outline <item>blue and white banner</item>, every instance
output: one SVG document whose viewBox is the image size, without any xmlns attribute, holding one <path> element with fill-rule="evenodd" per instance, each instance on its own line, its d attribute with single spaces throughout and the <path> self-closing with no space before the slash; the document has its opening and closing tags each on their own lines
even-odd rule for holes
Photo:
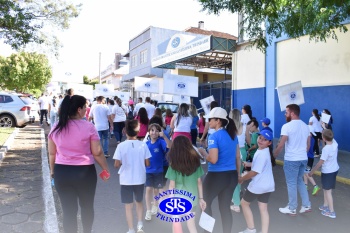
<svg viewBox="0 0 350 233">
<path fill-rule="evenodd" d="M 159 79 L 155 78 L 136 77 L 135 77 L 134 85 L 135 89 L 135 91 L 153 93 L 159 93 Z"/>
<path fill-rule="evenodd" d="M 198 77 L 169 74 L 164 74 L 163 79 L 164 79 L 163 86 L 163 93 L 167 94 L 180 95 L 185 96 L 198 97 Z"/>
<path fill-rule="evenodd" d="M 210 97 L 207 97 L 203 99 L 200 100 L 200 105 L 201 103 L 202 108 L 206 115 L 209 115 L 210 111 L 210 105 L 213 100 L 214 102 L 214 97 L 212 96 L 208 96 Z"/>
<path fill-rule="evenodd" d="M 178 95 L 174 95 L 173 97 L 173 101 L 174 103 L 178 103 L 180 104 L 182 103 L 191 104 L 191 101 L 190 96 Z"/>
<path fill-rule="evenodd" d="M 116 94 L 121 100 L 126 102 L 129 101 L 130 97 L 130 93 L 128 92 L 123 92 L 117 91 Z"/>
<path fill-rule="evenodd" d="M 93 99 L 93 87 L 92 85 L 82 84 L 72 83 L 68 83 L 66 87 L 68 88 L 66 89 L 73 88 L 74 90 L 74 94 L 83 96 L 88 99 L 91 100 Z"/>
<path fill-rule="evenodd" d="M 114 85 L 112 84 L 96 84 L 95 87 L 94 94 L 95 98 L 97 96 L 111 97 L 116 95 L 116 93 L 114 89 Z"/>
<path fill-rule="evenodd" d="M 291 104 L 295 104 L 300 105 L 305 103 L 301 81 L 296 82 L 285 85 L 277 87 L 277 91 L 280 104 L 281 111 L 285 110 L 287 105 Z"/>
</svg>

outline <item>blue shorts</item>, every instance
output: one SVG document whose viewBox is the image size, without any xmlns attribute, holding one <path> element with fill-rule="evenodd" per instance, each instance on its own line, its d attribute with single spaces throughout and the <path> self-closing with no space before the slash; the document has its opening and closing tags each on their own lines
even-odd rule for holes
<svg viewBox="0 0 350 233">
<path fill-rule="evenodd" d="M 163 177 L 164 177 L 163 173 L 147 173 L 146 176 L 146 181 L 145 186 L 147 187 L 151 187 L 157 189 L 163 188 L 164 186 Z"/>
<path fill-rule="evenodd" d="M 322 188 L 325 190 L 335 189 L 336 179 L 336 177 L 338 173 L 338 171 L 331 173 L 321 173 L 321 176 Z"/>
<path fill-rule="evenodd" d="M 142 202 L 143 198 L 144 186 L 144 184 L 140 184 L 142 185 L 121 185 L 121 202 L 124 204 L 128 204 L 133 203 L 133 198 L 135 194 L 135 198 L 136 202 Z"/>
</svg>

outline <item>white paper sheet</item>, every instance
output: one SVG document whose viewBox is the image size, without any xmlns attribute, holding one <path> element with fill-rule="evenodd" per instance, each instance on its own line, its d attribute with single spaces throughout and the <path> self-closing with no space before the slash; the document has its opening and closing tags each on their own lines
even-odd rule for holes
<svg viewBox="0 0 350 233">
<path fill-rule="evenodd" d="M 321 116 L 321 121 L 327 124 L 328 124 L 331 117 L 332 116 L 325 113 L 322 113 Z"/>
<path fill-rule="evenodd" d="M 203 228 L 205 230 L 209 232 L 212 232 L 215 224 L 215 219 L 209 215 L 204 212 L 202 212 L 199 222 L 199 226 Z"/>
</svg>

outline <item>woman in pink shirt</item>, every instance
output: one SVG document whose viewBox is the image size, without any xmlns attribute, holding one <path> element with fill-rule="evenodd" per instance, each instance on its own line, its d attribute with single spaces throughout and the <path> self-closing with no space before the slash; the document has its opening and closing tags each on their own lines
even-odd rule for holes
<svg viewBox="0 0 350 233">
<path fill-rule="evenodd" d="M 65 97 L 61 105 L 59 116 L 59 121 L 53 126 L 48 138 L 49 158 L 51 175 L 55 182 L 55 187 L 61 202 L 63 213 L 63 227 L 65 232 L 77 232 L 77 219 L 78 203 L 80 204 L 83 229 L 84 233 L 91 232 L 94 216 L 94 211 L 93 207 L 97 181 L 97 176 L 95 166 L 95 160 L 100 165 L 103 170 L 103 174 L 108 174 L 102 178 L 108 180 L 109 172 L 107 162 L 100 144 L 100 140 L 97 132 L 93 124 L 83 119 L 86 112 L 86 100 L 84 96 L 75 95 Z"/>
<path fill-rule="evenodd" d="M 138 120 L 140 127 L 139 134 L 138 132 L 137 139 L 142 140 L 143 140 L 146 135 L 148 131 L 148 125 L 149 121 L 147 112 L 145 108 L 143 107 L 141 107 L 138 112 L 138 115 L 134 118 Z"/>
</svg>

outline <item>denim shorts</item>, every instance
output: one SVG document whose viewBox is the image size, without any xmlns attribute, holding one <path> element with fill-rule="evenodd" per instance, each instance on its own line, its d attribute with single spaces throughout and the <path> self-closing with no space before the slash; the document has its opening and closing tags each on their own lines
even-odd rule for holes
<svg viewBox="0 0 350 233">
<path fill-rule="evenodd" d="M 338 173 L 338 171 L 331 173 L 321 173 L 321 176 L 322 188 L 325 190 L 335 189 L 336 179 L 336 177 Z"/>
</svg>

